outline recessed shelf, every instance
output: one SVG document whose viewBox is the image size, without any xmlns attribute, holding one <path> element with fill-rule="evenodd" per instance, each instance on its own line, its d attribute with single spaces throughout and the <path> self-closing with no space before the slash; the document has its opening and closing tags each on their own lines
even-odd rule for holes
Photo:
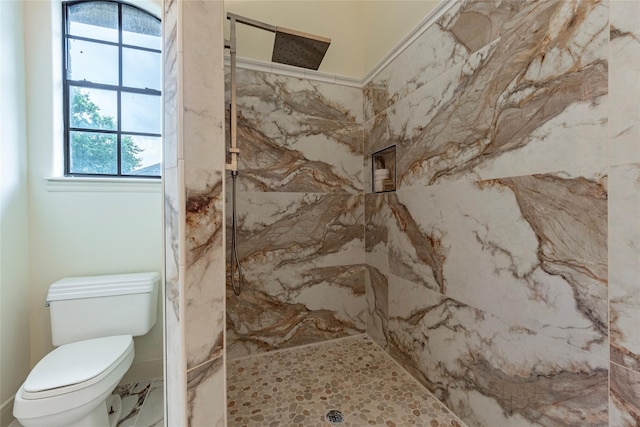
<svg viewBox="0 0 640 427">
<path fill-rule="evenodd" d="M 372 193 L 378 193 L 395 191 L 396 187 L 396 146 L 393 145 L 376 152 L 372 154 L 372 176 Z"/>
</svg>

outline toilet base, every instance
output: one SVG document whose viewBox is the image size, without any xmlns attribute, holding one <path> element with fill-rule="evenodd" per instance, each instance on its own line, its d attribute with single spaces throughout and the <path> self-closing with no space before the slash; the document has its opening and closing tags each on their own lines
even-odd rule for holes
<svg viewBox="0 0 640 427">
<path fill-rule="evenodd" d="M 70 427 L 112 427 L 110 424 L 107 409 L 106 400 L 96 407 L 92 412 L 82 419 L 68 426 Z"/>
</svg>

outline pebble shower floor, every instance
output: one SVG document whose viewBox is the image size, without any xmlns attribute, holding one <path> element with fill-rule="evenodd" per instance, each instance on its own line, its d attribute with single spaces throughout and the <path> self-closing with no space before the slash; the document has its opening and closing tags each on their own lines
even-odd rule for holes
<svg viewBox="0 0 640 427">
<path fill-rule="evenodd" d="M 387 426 L 464 427 L 463 423 L 458 419 L 430 393 L 397 364 L 367 336 L 363 335 L 313 345 L 227 361 L 227 403 L 228 427 L 253 426 L 285 427 L 364 426 Z M 327 415 L 331 411 L 338 411 L 343 414 L 342 421 L 328 421 Z M 341 417 L 329 416 L 333 420 Z"/>
</svg>

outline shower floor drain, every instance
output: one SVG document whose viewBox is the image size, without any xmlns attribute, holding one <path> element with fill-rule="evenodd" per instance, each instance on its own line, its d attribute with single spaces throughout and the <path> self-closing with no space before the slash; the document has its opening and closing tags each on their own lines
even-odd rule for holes
<svg viewBox="0 0 640 427">
<path fill-rule="evenodd" d="M 332 425 L 336 425 L 341 424 L 344 420 L 344 416 L 341 411 L 335 410 L 331 410 L 326 414 L 326 418 Z"/>
</svg>

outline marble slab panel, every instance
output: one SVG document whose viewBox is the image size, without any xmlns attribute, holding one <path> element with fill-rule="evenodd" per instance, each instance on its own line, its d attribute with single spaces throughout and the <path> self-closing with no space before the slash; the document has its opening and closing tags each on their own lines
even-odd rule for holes
<svg viewBox="0 0 640 427">
<path fill-rule="evenodd" d="M 297 346 L 365 332 L 367 311 L 365 293 L 365 269 L 363 265 L 326 267 L 311 269 L 299 275 L 300 281 L 295 283 L 285 283 L 265 272 L 259 275 L 247 274 L 244 278 L 241 295 L 235 295 L 230 286 L 227 289 L 227 336 L 226 341 L 228 357 L 234 358 L 282 348 Z"/>
<path fill-rule="evenodd" d="M 299 265 L 310 268 L 360 264 L 364 264 L 364 216 L 363 195 L 303 193 L 245 193 L 239 192 L 237 201 L 238 217 L 238 247 L 239 257 L 247 274 L 253 271 L 268 271 L 272 272 L 285 271 Z"/>
<path fill-rule="evenodd" d="M 358 123 L 363 123 L 362 90 L 358 88 L 323 82 L 252 70 L 237 69 L 237 87 L 238 107 L 248 111 L 250 110 L 262 116 L 277 109 L 293 116 L 305 117 L 311 119 Z M 227 101 L 229 98 L 228 76 L 227 72 Z"/>
<path fill-rule="evenodd" d="M 578 427 L 606 425 L 608 417 L 608 369 L 607 362 L 563 343 L 521 327 L 510 325 L 487 313 L 430 290 L 419 284 L 399 279 L 392 275 L 389 284 L 389 342 L 391 355 L 417 378 L 469 426 L 503 427 L 524 426 L 574 426 Z"/>
<path fill-rule="evenodd" d="M 182 97 L 177 119 L 183 140 L 184 170 L 183 187 L 178 189 L 184 196 L 182 211 L 180 217 L 183 228 L 181 247 L 185 251 L 180 275 L 184 283 L 182 328 L 183 344 L 181 350 L 186 358 L 183 366 L 186 370 L 184 405 L 187 419 L 177 424 L 183 426 L 225 426 L 224 359 L 225 303 L 224 186 L 225 138 L 223 43 L 223 6 L 221 2 L 199 1 L 177 2 L 182 11 L 178 38 L 184 50 L 180 86 Z"/>
<path fill-rule="evenodd" d="M 640 164 L 610 167 L 609 187 L 609 249 L 610 253 L 609 266 L 610 292 L 609 291 L 611 361 L 640 373 Z"/>
<path fill-rule="evenodd" d="M 371 177 L 371 157 L 373 153 L 392 145 L 396 145 L 397 158 L 401 158 L 405 143 L 407 138 L 411 139 L 417 133 L 424 132 L 434 117 L 449 103 L 455 98 L 457 89 L 466 75 L 470 73 L 471 63 L 461 63 L 430 81 L 384 111 L 364 123 L 363 127 L 364 137 L 364 191 L 368 193 L 372 192 Z M 474 54 L 472 63 L 477 66 L 490 51 L 491 45 Z"/>
<path fill-rule="evenodd" d="M 165 2 L 164 18 L 162 21 L 164 38 L 163 55 L 163 100 L 165 121 L 163 119 L 163 168 L 177 167 L 177 158 L 182 157 L 178 149 L 178 141 L 179 137 L 178 126 L 178 110 L 180 107 L 178 84 L 181 65 L 179 59 L 177 42 L 178 29 L 177 24 L 178 16 L 176 4 L 173 2 Z"/>
<path fill-rule="evenodd" d="M 439 78 L 441 83 L 424 86 L 386 112 L 386 123 L 380 123 L 389 130 L 389 140 L 397 144 L 397 169 L 399 186 L 421 183 L 432 184 L 446 180 L 480 179 L 606 166 L 607 110 L 608 10 L 607 3 L 550 1 L 528 3 L 509 21 L 500 37 Z"/>
<path fill-rule="evenodd" d="M 389 208 L 388 199 L 395 196 L 392 194 L 385 193 L 383 194 L 365 194 L 365 260 L 367 264 L 382 271 L 389 272 L 389 234 L 388 229 L 391 216 Z"/>
<path fill-rule="evenodd" d="M 388 279 L 384 273 L 372 266 L 366 265 L 365 288 L 368 312 L 366 330 L 367 334 L 373 339 L 384 349 L 388 349 Z"/>
<path fill-rule="evenodd" d="M 167 399 L 166 407 L 167 425 L 183 425 L 186 418 L 186 363 L 183 350 L 184 345 L 184 341 L 182 333 L 183 327 L 175 314 L 175 310 L 165 310 L 165 328 L 166 342 L 165 363 L 167 367 L 165 381 L 167 385 L 166 395 Z"/>
<path fill-rule="evenodd" d="M 226 406 L 225 374 L 224 357 L 221 351 L 212 360 L 189 371 L 187 378 L 187 392 L 188 422 L 187 427 L 200 427 L 204 426 L 217 427 L 226 427 L 226 411 L 220 411 L 221 406 L 224 410 Z"/>
<path fill-rule="evenodd" d="M 191 368 L 209 360 L 220 351 L 224 343 L 224 287 L 221 281 L 225 271 L 222 175 L 220 171 L 214 171 L 210 173 L 189 174 L 186 198 L 186 246 L 185 301 L 187 360 L 187 367 Z"/>
<path fill-rule="evenodd" d="M 511 324 L 523 326 L 606 358 L 608 353 L 607 260 L 607 203 L 606 178 L 600 170 L 579 174 L 548 174 L 487 181 L 450 183 L 426 187 L 418 186 L 406 187 L 387 197 L 392 217 L 388 224 L 389 257 L 390 273 L 493 314 Z"/>
<path fill-rule="evenodd" d="M 363 136 L 361 123 L 362 111 L 362 93 L 359 89 L 248 70 L 238 70 L 237 92 L 238 96 L 238 146 L 241 151 L 239 158 L 240 188 L 245 191 L 324 192 L 341 192 L 358 193 L 362 191 L 362 164 Z"/>
<path fill-rule="evenodd" d="M 167 398 L 171 403 L 166 405 L 167 422 L 171 425 L 180 425 L 185 418 L 186 410 L 185 400 L 186 392 L 184 385 L 186 382 L 185 361 L 181 350 L 184 344 L 180 319 L 180 247 L 180 208 L 183 202 L 180 197 L 182 184 L 181 177 L 182 170 L 178 166 L 179 151 L 178 112 L 180 107 L 178 103 L 178 50 L 177 46 L 178 28 L 177 24 L 179 9 L 175 1 L 165 0 L 163 25 L 164 43 L 164 58 L 163 71 L 164 75 L 163 98 L 164 105 L 163 134 L 163 165 L 165 262 L 164 281 L 165 285 L 164 318 L 164 326 L 166 341 L 165 363 L 167 367 L 166 381 L 169 386 L 167 390 Z"/>
<path fill-rule="evenodd" d="M 526 2 L 519 0 L 512 0 L 499 2 L 471 1 L 453 2 L 452 7 L 433 25 L 429 28 L 368 83 L 364 89 L 364 102 L 365 118 L 369 119 L 382 112 L 387 108 L 463 61 L 470 55 L 496 40 L 508 26 L 504 26 L 518 14 Z"/>
<path fill-rule="evenodd" d="M 166 307 L 167 310 L 171 309 L 176 319 L 180 320 L 180 271 L 181 255 L 184 251 L 180 244 L 180 233 L 181 225 L 180 221 L 181 201 L 179 186 L 181 182 L 180 176 L 182 168 L 180 167 L 164 168 L 163 174 L 164 196 L 163 200 L 164 204 L 164 221 L 165 253 L 164 264 L 165 268 L 164 275 Z"/>
<path fill-rule="evenodd" d="M 609 68 L 610 112 L 609 133 L 609 149 L 610 163 L 616 165 L 640 162 L 640 106 L 637 101 L 640 93 L 640 3 L 636 1 L 611 1 L 610 6 L 610 45 Z"/>
<path fill-rule="evenodd" d="M 610 410 L 609 427 L 634 427 L 640 425 L 640 373 L 626 369 L 611 362 L 610 377 Z"/>
</svg>

